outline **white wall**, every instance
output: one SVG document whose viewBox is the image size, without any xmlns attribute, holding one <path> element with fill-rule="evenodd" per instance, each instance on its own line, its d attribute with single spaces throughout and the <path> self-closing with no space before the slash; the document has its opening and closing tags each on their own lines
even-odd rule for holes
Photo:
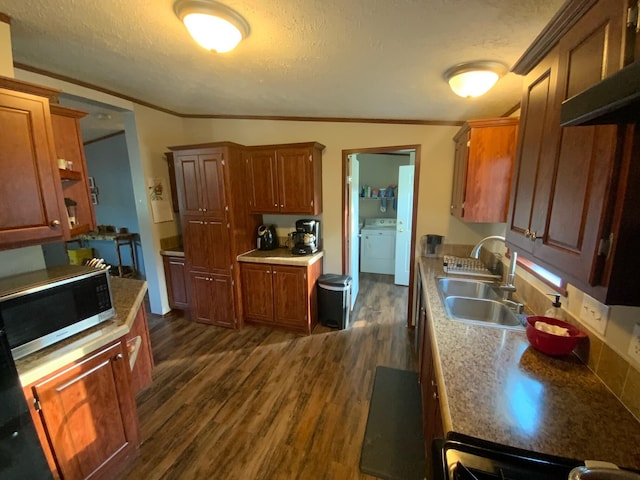
<svg viewBox="0 0 640 480">
<path fill-rule="evenodd" d="M 168 303 L 162 258 L 160 254 L 160 239 L 179 234 L 176 220 L 155 224 L 152 214 L 147 189 L 148 180 L 154 178 L 165 178 L 165 186 L 169 185 L 167 164 L 164 155 L 169 145 L 183 143 L 182 119 L 174 116 L 138 105 L 134 105 L 134 111 L 125 115 L 125 127 L 132 179 L 147 281 L 148 282 L 150 306 L 153 313 L 164 314 L 170 311 Z"/>
<path fill-rule="evenodd" d="M 13 78 L 14 76 L 13 62 L 10 29 L 10 24 L 0 21 L 0 75 Z"/>
</svg>

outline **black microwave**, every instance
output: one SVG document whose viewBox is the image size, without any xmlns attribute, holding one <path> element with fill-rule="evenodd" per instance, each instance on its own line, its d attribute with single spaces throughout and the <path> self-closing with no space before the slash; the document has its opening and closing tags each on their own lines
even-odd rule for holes
<svg viewBox="0 0 640 480">
<path fill-rule="evenodd" d="M 0 279 L 0 315 L 14 359 L 18 359 L 83 331 L 113 317 L 115 312 L 108 270 L 97 269 L 81 266 L 68 265 L 49 269 L 36 271 Z"/>
</svg>

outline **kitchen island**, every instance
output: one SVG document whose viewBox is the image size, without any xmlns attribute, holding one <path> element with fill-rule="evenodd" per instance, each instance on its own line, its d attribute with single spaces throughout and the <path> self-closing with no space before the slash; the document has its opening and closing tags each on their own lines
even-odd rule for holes
<svg viewBox="0 0 640 480">
<path fill-rule="evenodd" d="M 442 275 L 442 259 L 421 258 L 418 262 L 421 279 L 422 304 L 427 316 L 425 330 L 430 338 L 434 373 L 444 434 L 452 432 L 541 453 L 577 459 L 597 459 L 636 469 L 640 468 L 640 423 L 608 389 L 593 372 L 574 355 L 553 358 L 535 350 L 529 344 L 524 330 L 513 330 L 490 326 L 473 325 L 449 319 L 437 290 L 436 278 Z"/>
<path fill-rule="evenodd" d="M 109 320 L 16 361 L 17 369 L 33 422 L 50 469 L 56 478 L 82 478 L 105 479 L 117 478 L 138 456 L 141 438 L 134 394 L 150 384 L 153 361 L 143 300 L 147 288 L 146 281 L 112 277 L 110 281 L 116 315 Z"/>
</svg>

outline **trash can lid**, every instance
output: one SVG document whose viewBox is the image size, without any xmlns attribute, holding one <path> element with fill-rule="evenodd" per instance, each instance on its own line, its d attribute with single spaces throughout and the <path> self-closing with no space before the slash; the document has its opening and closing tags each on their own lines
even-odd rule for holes
<svg viewBox="0 0 640 480">
<path fill-rule="evenodd" d="M 328 286 L 341 287 L 348 287 L 352 280 L 351 276 L 347 275 L 329 274 L 322 274 L 318 279 L 318 283 L 323 284 Z"/>
</svg>

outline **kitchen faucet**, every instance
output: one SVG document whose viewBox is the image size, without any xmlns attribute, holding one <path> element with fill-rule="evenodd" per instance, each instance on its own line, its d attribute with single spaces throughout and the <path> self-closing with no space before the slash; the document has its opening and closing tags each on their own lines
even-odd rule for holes
<svg viewBox="0 0 640 480">
<path fill-rule="evenodd" d="M 509 270 L 505 280 L 505 284 L 498 287 L 502 292 L 503 301 L 506 305 L 520 313 L 523 305 L 513 301 L 508 298 L 511 293 L 516 291 L 515 280 L 515 275 L 517 260 L 517 252 L 512 251 L 510 257 Z M 505 237 L 496 235 L 486 237 L 479 241 L 473 248 L 470 254 L 470 258 L 478 259 L 480 250 L 485 242 L 491 240 L 501 240 L 506 246 Z"/>
</svg>

